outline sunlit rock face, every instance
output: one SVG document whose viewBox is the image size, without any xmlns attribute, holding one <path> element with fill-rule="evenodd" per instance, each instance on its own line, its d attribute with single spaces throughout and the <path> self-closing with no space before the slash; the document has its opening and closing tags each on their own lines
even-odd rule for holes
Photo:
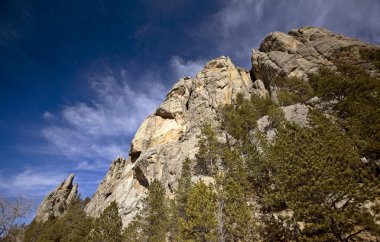
<svg viewBox="0 0 380 242">
<path fill-rule="evenodd" d="M 285 78 L 294 76 L 307 79 L 307 73 L 313 72 L 317 71 L 320 66 L 333 66 L 333 61 L 346 59 L 353 60 L 361 60 L 360 53 L 360 49 L 371 47 L 371 45 L 361 41 L 336 34 L 324 28 L 310 27 L 305 27 L 298 29 L 293 29 L 287 34 L 280 32 L 274 32 L 269 34 L 263 41 L 260 46 L 259 50 L 252 49 L 252 66 L 255 77 L 262 80 L 265 84 L 268 87 Z M 366 69 L 372 69 L 368 66 L 365 66 Z M 366 63 L 357 63 L 361 65 Z"/>
<path fill-rule="evenodd" d="M 74 178 L 74 174 L 70 174 L 67 179 L 64 180 L 54 191 L 47 195 L 40 205 L 37 211 L 36 216 L 36 222 L 44 222 L 48 220 L 48 219 L 61 217 L 66 212 L 69 205 L 73 202 L 77 195 L 78 191 L 78 185 L 73 183 Z"/>
<path fill-rule="evenodd" d="M 197 137 L 200 133 L 200 127 L 204 122 L 215 123 L 220 108 L 235 101 L 237 93 L 241 93 L 248 98 L 252 92 L 262 95 L 266 95 L 266 90 L 262 83 L 254 84 L 249 71 L 235 66 L 228 57 L 222 56 L 207 63 L 194 79 L 187 77 L 180 79 L 172 88 L 167 95 L 166 100 L 157 108 L 156 112 L 145 119 L 138 130 L 132 142 L 128 159 L 118 158 L 113 162 L 109 171 L 86 208 L 86 212 L 92 216 L 98 216 L 112 201 L 116 200 L 123 220 L 124 225 L 128 224 L 133 218 L 141 207 L 141 200 L 151 182 L 155 179 L 160 180 L 165 187 L 169 196 L 173 196 L 173 192 L 177 185 L 177 181 L 181 171 L 182 161 L 187 157 L 194 161 L 197 150 Z M 223 136 L 223 132 L 219 132 L 218 136 Z"/>
<path fill-rule="evenodd" d="M 247 98 L 254 94 L 264 97 L 269 96 L 275 101 L 276 83 L 283 81 L 287 77 L 295 76 L 307 80 L 307 73 L 317 71 L 320 66 L 328 66 L 333 67 L 333 60 L 348 58 L 355 60 L 359 55 L 360 48 L 369 46 L 366 43 L 339 35 L 322 28 L 306 27 L 290 31 L 288 34 L 277 32 L 269 34 L 261 44 L 259 50 L 252 50 L 252 70 L 250 71 L 235 66 L 228 57 L 223 56 L 210 61 L 204 67 L 193 79 L 188 77 L 180 79 L 172 88 L 167 95 L 165 101 L 158 107 L 156 111 L 145 119 L 136 133 L 132 141 L 128 158 L 119 157 L 114 160 L 106 176 L 99 186 L 85 210 L 90 216 L 97 217 L 113 201 L 117 202 L 124 226 L 128 224 L 142 207 L 142 199 L 145 195 L 149 184 L 156 179 L 163 183 L 169 197 L 173 197 L 180 174 L 182 162 L 187 158 L 195 162 L 195 155 L 198 149 L 196 145 L 201 126 L 205 123 L 210 123 L 217 127 L 221 127 L 219 116 L 221 108 L 227 104 L 234 104 L 238 93 Z M 310 108 L 302 104 L 297 104 L 285 107 L 281 107 L 287 120 L 302 125 L 307 125 L 307 114 Z M 266 134 L 269 139 L 273 138 L 276 133 L 271 127 L 269 118 L 265 116 L 258 120 L 258 130 Z M 226 135 L 223 130 L 218 128 L 217 135 L 220 140 L 226 140 Z M 211 182 L 213 178 L 193 176 L 194 180 L 200 179 Z"/>
</svg>

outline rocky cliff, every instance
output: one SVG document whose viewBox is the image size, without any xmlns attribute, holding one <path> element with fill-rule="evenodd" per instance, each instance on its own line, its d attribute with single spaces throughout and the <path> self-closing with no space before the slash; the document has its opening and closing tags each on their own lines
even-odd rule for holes
<svg viewBox="0 0 380 242">
<path fill-rule="evenodd" d="M 165 186 L 169 195 L 172 196 L 177 185 L 177 181 L 180 174 L 182 161 L 188 157 L 193 160 L 197 150 L 197 137 L 200 133 L 200 126 L 206 122 L 216 122 L 215 118 L 219 115 L 217 110 L 227 104 L 233 103 L 237 94 L 242 93 L 247 97 L 253 92 L 263 96 L 268 94 L 260 80 L 254 84 L 249 71 L 235 66 L 228 57 L 220 57 L 207 63 L 202 71 L 193 79 L 186 77 L 178 81 L 167 95 L 166 99 L 158 108 L 155 113 L 146 118 L 136 133 L 131 145 L 128 159 L 118 158 L 112 162 L 111 168 L 86 208 L 86 212 L 92 216 L 96 216 L 113 201 L 117 201 L 124 225 L 129 223 L 141 206 L 140 202 L 150 182 L 156 179 L 160 180 Z M 221 139 L 224 133 L 220 133 Z"/>
<path fill-rule="evenodd" d="M 194 79 L 187 77 L 180 79 L 172 88 L 156 112 L 145 119 L 135 135 L 130 148 L 129 157 L 125 159 L 120 157 L 113 161 L 109 171 L 86 208 L 88 214 L 96 217 L 113 201 L 117 202 L 124 225 L 128 224 L 133 218 L 141 207 L 141 199 L 144 195 L 150 182 L 156 179 L 160 180 L 167 190 L 169 197 L 173 195 L 181 169 L 182 162 L 186 157 L 193 161 L 197 152 L 197 137 L 200 133 L 200 126 L 206 122 L 217 124 L 218 111 L 226 104 L 234 103 L 238 93 L 242 93 L 247 98 L 253 93 L 262 96 L 270 96 L 275 99 L 276 83 L 288 77 L 295 76 L 307 79 L 307 73 L 317 71 L 320 66 L 333 66 L 333 61 L 344 58 L 359 59 L 361 48 L 372 48 L 369 44 L 334 33 L 322 28 L 304 27 L 304 28 L 292 30 L 287 34 L 279 32 L 274 32 L 268 35 L 261 44 L 259 50 L 252 50 L 252 70 L 247 70 L 235 66 L 228 57 L 222 56 L 207 63 Z M 287 120 L 305 124 L 308 106 L 298 104 L 283 108 Z M 264 116 L 259 122 L 258 127 L 263 131 L 268 124 Z M 221 140 L 225 139 L 226 134 L 220 129 L 218 135 Z M 373 70 L 369 63 L 358 62 L 359 65 L 366 65 L 367 69 Z"/>
<path fill-rule="evenodd" d="M 73 183 L 74 178 L 74 174 L 70 174 L 54 191 L 47 195 L 37 210 L 36 219 L 37 222 L 44 222 L 51 218 L 58 217 L 62 216 L 66 211 L 68 207 L 73 201 L 76 197 L 78 192 L 78 185 Z"/>
<path fill-rule="evenodd" d="M 165 187 L 169 196 L 173 196 L 180 174 L 182 161 L 187 158 L 194 161 L 198 149 L 196 145 L 201 126 L 205 123 L 212 123 L 216 127 L 220 127 L 219 120 L 220 110 L 224 105 L 235 103 L 238 92 L 247 98 L 252 94 L 269 97 L 276 101 L 276 85 L 288 77 L 296 76 L 307 80 L 307 73 L 314 72 L 321 66 L 328 66 L 334 68 L 334 61 L 342 59 L 348 59 L 355 64 L 363 66 L 374 75 L 379 75 L 375 67 L 369 62 L 364 61 L 360 57 L 362 48 L 376 48 L 361 41 L 335 34 L 323 28 L 305 27 L 298 29 L 292 30 L 287 34 L 279 32 L 270 33 L 262 42 L 259 49 L 252 51 L 252 66 L 251 70 L 236 67 L 228 57 L 219 57 L 207 63 L 194 79 L 187 77 L 180 79 L 172 88 L 167 95 L 165 101 L 157 108 L 156 112 L 147 117 L 141 125 L 132 141 L 128 158 L 119 157 L 113 161 L 107 174 L 85 209 L 90 216 L 97 217 L 113 201 L 117 202 L 124 226 L 130 222 L 142 206 L 141 201 L 150 183 L 155 179 L 159 180 Z M 63 202 L 61 198 L 71 197 L 70 192 L 60 195 L 64 191 L 72 190 L 76 192 L 76 188 L 71 188 L 72 175 L 58 189 L 46 198 L 40 208 L 37 216 L 39 220 L 45 220 L 50 214 L 59 215 L 58 204 L 66 204 L 67 199 Z M 301 124 L 306 124 L 306 118 L 309 107 L 303 104 L 297 104 L 281 108 L 287 120 Z M 258 129 L 262 132 L 267 132 L 268 139 L 274 135 L 273 130 L 267 129 L 269 125 L 269 118 L 265 116 L 258 120 Z M 222 142 L 228 135 L 220 128 L 217 132 L 218 137 Z M 194 177 L 194 179 L 212 179 L 207 177 Z"/>
<path fill-rule="evenodd" d="M 333 67 L 336 60 L 348 60 L 354 64 L 363 67 L 374 75 L 378 75 L 376 68 L 370 63 L 365 61 L 361 56 L 361 50 L 374 48 L 374 46 L 361 41 L 330 32 L 326 29 L 311 27 L 305 27 L 298 29 L 293 29 L 287 34 L 280 32 L 274 32 L 269 34 L 263 41 L 260 46 L 259 50 L 252 49 L 252 72 L 256 79 L 262 80 L 270 91 L 274 89 L 269 86 L 275 86 L 275 84 L 282 81 L 287 77 L 293 76 L 307 79 L 307 73 L 313 72 L 317 71 L 320 66 L 328 66 Z"/>
</svg>

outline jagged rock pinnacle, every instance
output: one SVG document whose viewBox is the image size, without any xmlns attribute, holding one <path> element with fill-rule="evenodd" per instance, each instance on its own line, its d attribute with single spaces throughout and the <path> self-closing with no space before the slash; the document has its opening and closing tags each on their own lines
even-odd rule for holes
<svg viewBox="0 0 380 242">
<path fill-rule="evenodd" d="M 73 202 L 77 195 L 78 191 L 78 184 L 73 184 L 74 176 L 76 176 L 72 173 L 52 192 L 48 195 L 45 198 L 38 208 L 36 216 L 36 221 L 41 222 L 45 222 L 50 218 L 59 217 L 63 215 L 66 211 L 69 205 Z"/>
</svg>

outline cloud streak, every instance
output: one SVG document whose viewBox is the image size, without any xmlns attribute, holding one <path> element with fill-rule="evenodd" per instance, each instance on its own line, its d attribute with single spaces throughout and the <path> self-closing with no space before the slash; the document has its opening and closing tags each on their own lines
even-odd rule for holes
<svg viewBox="0 0 380 242">
<path fill-rule="evenodd" d="M 109 161 L 119 155 L 126 156 L 128 152 L 129 144 L 130 140 L 141 123 L 146 116 L 154 112 L 158 105 L 162 100 L 166 91 L 164 86 L 157 80 L 157 76 L 153 74 L 146 74 L 137 80 L 141 82 L 141 86 L 149 86 L 149 88 L 132 88 L 128 83 L 132 81 L 126 70 L 121 69 L 117 71 L 106 71 L 100 75 L 89 77 L 90 91 L 94 94 L 94 98 L 89 102 L 80 102 L 66 106 L 57 114 L 44 115 L 50 122 L 49 126 L 42 129 L 42 135 L 50 142 L 52 151 L 70 158 L 76 159 L 95 160 L 104 159 Z M 89 168 L 88 164 L 77 167 L 79 168 Z M 57 117 L 51 120 L 50 116 Z"/>
<path fill-rule="evenodd" d="M 39 199 L 42 197 L 47 195 L 47 191 L 51 191 L 65 178 L 65 174 L 55 171 L 40 171 L 33 169 L 28 168 L 21 172 L 13 176 L 6 179 L 0 178 L 0 190 L 8 197 L 16 197 L 20 195 L 25 196 L 29 198 L 35 198 Z"/>
<path fill-rule="evenodd" d="M 310 25 L 324 27 L 336 32 L 349 36 L 363 39 L 370 42 L 380 44 L 380 38 L 380 2 L 376 0 L 357 1 L 337 0 L 320 0 L 316 1 L 300 0 L 283 1 L 271 0 L 232 0 L 226 2 L 224 7 L 215 14 L 201 23 L 199 27 L 192 33 L 201 41 L 213 41 L 217 52 L 223 53 L 230 56 L 237 64 L 242 65 L 249 66 L 249 57 L 251 48 L 257 48 L 262 40 L 269 32 L 276 31 L 281 31 L 286 32 L 293 28 L 297 28 Z"/>
<path fill-rule="evenodd" d="M 172 56 L 171 60 L 170 61 L 170 67 L 173 73 L 175 79 L 177 79 L 188 76 L 192 78 L 194 78 L 198 72 L 202 70 L 203 67 L 207 61 L 202 59 L 203 60 L 185 60 L 179 56 Z"/>
</svg>

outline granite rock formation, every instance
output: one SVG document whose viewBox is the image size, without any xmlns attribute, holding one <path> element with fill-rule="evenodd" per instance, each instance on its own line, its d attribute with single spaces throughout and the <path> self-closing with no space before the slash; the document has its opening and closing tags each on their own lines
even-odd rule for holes
<svg viewBox="0 0 380 242">
<path fill-rule="evenodd" d="M 74 174 L 70 174 L 54 191 L 47 195 L 39 207 L 36 214 L 36 222 L 44 222 L 49 219 L 62 216 L 66 212 L 68 207 L 74 200 L 77 196 L 78 192 L 78 185 L 73 183 L 74 178 Z"/>
<path fill-rule="evenodd" d="M 142 206 L 141 202 L 150 183 L 155 179 L 160 180 L 166 189 L 168 196 L 172 197 L 177 185 L 177 181 L 180 175 L 182 161 L 188 158 L 194 162 L 197 151 L 197 137 L 200 133 L 200 127 L 205 123 L 212 123 L 217 129 L 217 136 L 222 141 L 226 139 L 226 135 L 220 127 L 218 119 L 222 107 L 227 104 L 234 104 L 238 92 L 248 98 L 252 93 L 263 97 L 268 96 L 275 100 L 276 83 L 281 81 L 288 77 L 296 76 L 307 80 L 307 73 L 317 71 L 320 66 L 329 66 L 334 68 L 333 60 L 348 58 L 354 60 L 360 56 L 360 49 L 369 47 L 369 44 L 333 33 L 325 29 L 312 27 L 305 27 L 295 30 L 291 30 L 288 34 L 277 32 L 269 34 L 261 44 L 259 50 L 252 50 L 252 70 L 247 70 L 235 66 L 228 57 L 223 56 L 208 62 L 195 78 L 186 77 L 179 80 L 168 93 L 164 102 L 157 108 L 156 112 L 147 117 L 143 122 L 134 137 L 130 148 L 129 157 L 125 158 L 119 157 L 113 161 L 110 169 L 85 209 L 90 216 L 97 217 L 113 201 L 117 202 L 124 226 L 130 222 Z M 282 108 L 287 120 L 303 125 L 307 125 L 307 115 L 309 107 L 302 104 L 297 104 Z M 275 131 L 270 129 L 270 121 L 265 116 L 258 120 L 258 129 L 262 132 L 266 132 L 269 139 L 275 135 Z M 202 179 L 212 182 L 212 178 L 195 176 L 193 180 Z M 358 63 L 358 65 L 364 65 L 368 63 Z"/>
<path fill-rule="evenodd" d="M 252 71 L 256 79 L 261 79 L 270 93 L 273 88 L 272 87 L 286 78 L 294 76 L 307 79 L 307 73 L 313 72 L 317 71 L 320 66 L 325 66 L 334 67 L 333 61 L 348 59 L 356 64 L 364 66 L 368 70 L 376 69 L 364 62 L 360 56 L 360 50 L 364 48 L 371 48 L 373 46 L 359 40 L 350 38 L 331 32 L 327 29 L 312 27 L 303 27 L 303 28 L 291 30 L 288 34 L 280 32 L 274 32 L 269 34 L 263 41 L 258 50 L 252 49 Z"/>
</svg>

